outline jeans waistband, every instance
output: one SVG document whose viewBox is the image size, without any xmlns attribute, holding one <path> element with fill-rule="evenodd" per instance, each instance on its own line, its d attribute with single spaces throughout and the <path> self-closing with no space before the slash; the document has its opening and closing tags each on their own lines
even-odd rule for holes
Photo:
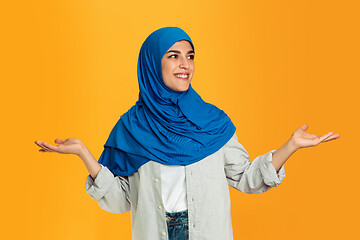
<svg viewBox="0 0 360 240">
<path fill-rule="evenodd" d="M 166 212 L 166 219 L 167 223 L 175 224 L 176 223 L 184 223 L 188 221 L 188 210 L 185 210 L 183 211 L 171 213 Z"/>
</svg>

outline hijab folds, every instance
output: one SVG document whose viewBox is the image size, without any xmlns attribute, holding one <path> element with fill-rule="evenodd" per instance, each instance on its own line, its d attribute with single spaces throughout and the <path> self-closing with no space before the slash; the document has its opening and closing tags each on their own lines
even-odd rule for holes
<svg viewBox="0 0 360 240">
<path fill-rule="evenodd" d="M 188 165 L 196 162 L 218 151 L 235 133 L 235 127 L 228 116 L 214 105 L 204 102 L 190 85 L 188 90 L 183 92 L 176 92 L 166 87 L 163 81 L 161 60 L 163 56 L 170 47 L 178 41 L 183 40 L 189 41 L 195 51 L 194 46 L 190 38 L 182 29 L 175 27 L 166 27 L 157 30 L 147 37 L 140 50 L 138 61 L 137 72 L 140 91 L 138 100 L 135 105 L 122 115 L 112 130 L 104 146 L 99 162 L 110 169 L 114 175 L 127 176 L 133 174 L 144 164 L 150 160 L 169 165 Z"/>
</svg>

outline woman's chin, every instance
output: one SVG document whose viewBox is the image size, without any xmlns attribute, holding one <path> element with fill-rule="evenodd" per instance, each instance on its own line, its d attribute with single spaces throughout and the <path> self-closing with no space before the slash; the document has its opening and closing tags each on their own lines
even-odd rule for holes
<svg viewBox="0 0 360 240">
<path fill-rule="evenodd" d="M 182 87 L 177 89 L 177 92 L 184 92 L 188 90 L 189 89 L 189 85 Z"/>
<path fill-rule="evenodd" d="M 182 84 L 177 86 L 171 87 L 167 87 L 169 88 L 173 91 L 178 92 L 183 92 L 188 90 L 190 85 L 191 84 Z"/>
</svg>

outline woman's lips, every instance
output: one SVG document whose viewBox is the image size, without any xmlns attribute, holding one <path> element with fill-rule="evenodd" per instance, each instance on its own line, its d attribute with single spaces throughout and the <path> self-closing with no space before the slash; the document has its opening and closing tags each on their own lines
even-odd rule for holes
<svg viewBox="0 0 360 240">
<path fill-rule="evenodd" d="M 189 78 L 189 74 L 174 74 L 175 77 L 182 80 L 188 80 Z"/>
</svg>

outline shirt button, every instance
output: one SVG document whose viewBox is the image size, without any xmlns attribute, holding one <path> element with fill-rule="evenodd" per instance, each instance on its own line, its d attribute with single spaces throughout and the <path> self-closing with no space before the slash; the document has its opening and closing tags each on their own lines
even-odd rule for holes
<svg viewBox="0 0 360 240">
<path fill-rule="evenodd" d="M 162 209 L 162 206 L 160 205 L 157 207 L 160 209 Z"/>
<path fill-rule="evenodd" d="M 161 236 L 165 236 L 167 234 L 163 231 L 161 234 L 163 235 Z"/>
<path fill-rule="evenodd" d="M 157 183 L 160 181 L 158 180 L 160 179 L 156 178 L 153 180 Z"/>
</svg>

